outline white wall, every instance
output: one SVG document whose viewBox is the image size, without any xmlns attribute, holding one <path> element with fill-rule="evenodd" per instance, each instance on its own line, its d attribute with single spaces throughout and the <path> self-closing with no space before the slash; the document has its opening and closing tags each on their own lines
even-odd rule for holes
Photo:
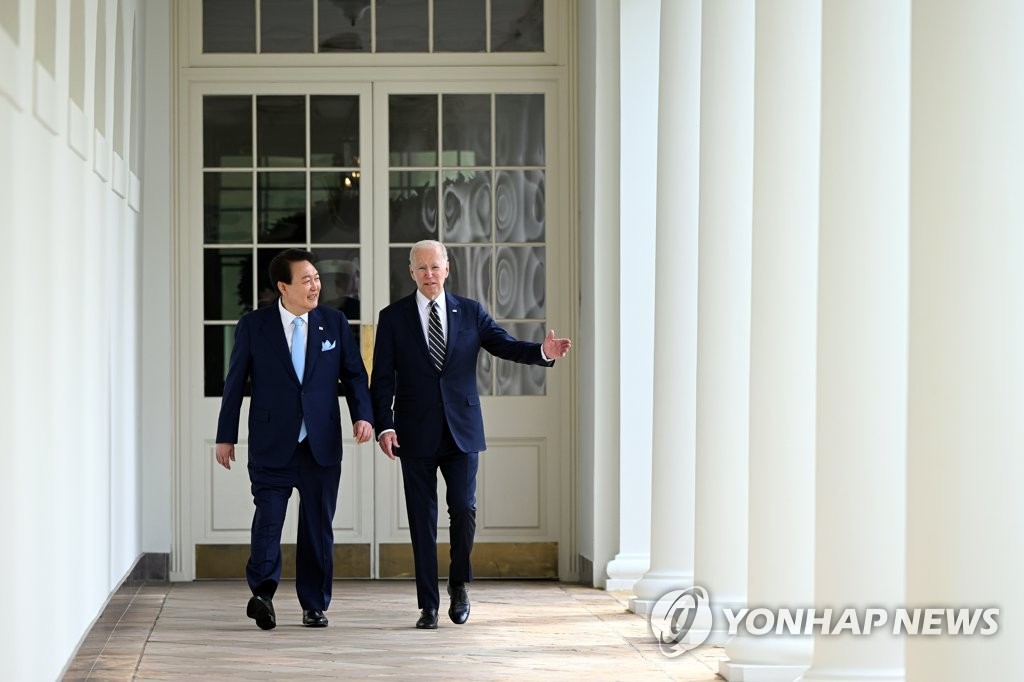
<svg viewBox="0 0 1024 682">
<path fill-rule="evenodd" d="M 54 17 L 40 13 L 41 29 L 55 33 L 55 71 L 52 75 L 35 65 L 36 10 L 34 0 L 19 0 L 16 36 L 0 27 L 0 158 L 0 202 L 5 214 L 0 226 L 8 290 L 3 298 L 7 328 L 0 337 L 0 379 L 6 391 L 0 426 L 0 455 L 5 473 L 0 544 L 7 553 L 0 565 L 0 583 L 6 587 L 4 616 L 0 621 L 0 678 L 21 680 L 52 679 L 58 675 L 110 595 L 141 553 L 138 418 L 139 382 L 138 247 L 137 178 L 112 154 L 114 63 L 129 73 L 135 1 L 108 3 L 106 117 L 99 127 L 106 133 L 98 148 L 92 146 L 96 1 L 86 3 L 85 54 L 69 54 L 69 0 L 58 0 Z M 85 107 L 81 114 L 69 113 L 69 65 L 74 59 L 85 60 Z M 115 7 L 122 10 L 125 48 L 115 62 Z M 124 148 L 130 149 L 130 87 L 124 87 Z"/>
</svg>

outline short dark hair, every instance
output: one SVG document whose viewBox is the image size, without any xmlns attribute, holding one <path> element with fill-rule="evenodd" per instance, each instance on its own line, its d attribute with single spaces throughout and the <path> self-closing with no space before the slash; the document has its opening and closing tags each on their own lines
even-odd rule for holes
<svg viewBox="0 0 1024 682">
<path fill-rule="evenodd" d="M 291 263 L 307 261 L 315 265 L 314 255 L 311 252 L 300 249 L 291 248 L 283 251 L 274 257 L 271 261 L 269 267 L 269 274 L 272 288 L 275 292 L 278 291 L 278 282 L 283 282 L 286 284 L 291 284 Z"/>
</svg>

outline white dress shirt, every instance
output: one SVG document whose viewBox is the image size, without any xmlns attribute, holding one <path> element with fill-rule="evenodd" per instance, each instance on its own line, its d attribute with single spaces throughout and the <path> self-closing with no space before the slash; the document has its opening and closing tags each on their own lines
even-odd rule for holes
<svg viewBox="0 0 1024 682">
<path fill-rule="evenodd" d="M 289 351 L 291 351 L 294 326 L 293 322 L 296 317 L 300 317 L 306 327 L 307 331 L 305 335 L 305 339 L 309 339 L 308 326 L 308 312 L 298 316 L 294 315 L 285 308 L 280 298 L 278 300 L 282 323 Z M 300 349 L 304 354 L 306 348 Z"/>
<path fill-rule="evenodd" d="M 417 289 L 416 293 L 417 307 L 421 323 L 421 328 L 429 349 L 429 335 L 428 331 L 430 306 L 430 300 Z M 441 292 L 435 300 L 438 306 L 438 313 L 442 329 L 442 338 L 447 348 L 447 324 L 446 299 L 444 290 L 442 288 Z"/>
</svg>

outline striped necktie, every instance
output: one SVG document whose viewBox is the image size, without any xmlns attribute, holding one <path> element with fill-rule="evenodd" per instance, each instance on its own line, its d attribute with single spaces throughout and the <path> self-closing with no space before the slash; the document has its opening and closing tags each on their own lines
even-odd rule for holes
<svg viewBox="0 0 1024 682">
<path fill-rule="evenodd" d="M 440 373 L 443 368 L 445 357 L 445 350 L 444 337 L 436 301 L 431 301 L 428 323 L 428 347 L 431 358 L 436 370 Z"/>
</svg>

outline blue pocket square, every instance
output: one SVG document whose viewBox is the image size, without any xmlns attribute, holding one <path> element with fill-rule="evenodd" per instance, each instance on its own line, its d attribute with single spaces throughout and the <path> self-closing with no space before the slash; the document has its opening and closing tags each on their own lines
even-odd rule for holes
<svg viewBox="0 0 1024 682">
<path fill-rule="evenodd" d="M 322 352 L 328 351 L 334 349 L 336 346 L 336 341 L 330 341 L 326 340 L 322 342 Z"/>
</svg>

